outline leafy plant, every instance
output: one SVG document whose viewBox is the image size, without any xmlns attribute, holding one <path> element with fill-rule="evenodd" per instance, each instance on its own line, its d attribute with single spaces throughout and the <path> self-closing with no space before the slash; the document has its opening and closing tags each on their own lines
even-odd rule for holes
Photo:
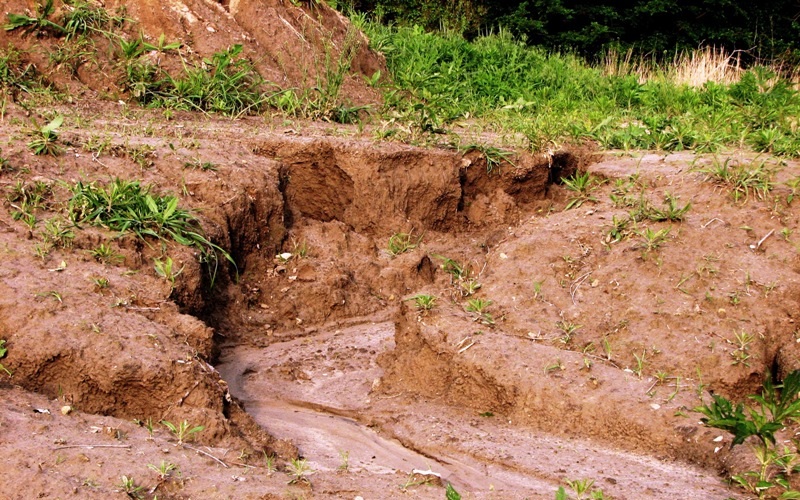
<svg viewBox="0 0 800 500">
<path fill-rule="evenodd" d="M 45 126 L 39 126 L 35 119 L 32 119 L 34 127 L 29 133 L 33 138 L 28 142 L 27 146 L 35 155 L 47 155 L 56 156 L 60 154 L 63 149 L 57 144 L 58 136 L 58 129 L 63 123 L 63 116 L 58 115 Z"/>
<path fill-rule="evenodd" d="M 715 157 L 712 166 L 708 168 L 698 170 L 706 175 L 706 179 L 715 183 L 727 186 L 735 202 L 746 202 L 753 196 L 762 200 L 766 198 L 773 188 L 772 173 L 766 166 L 765 162 L 748 164 L 741 163 L 731 158 L 726 158 L 722 163 Z"/>
<path fill-rule="evenodd" d="M 67 225 L 65 220 L 60 217 L 53 217 L 46 222 L 42 232 L 43 239 L 46 244 L 58 248 L 70 248 L 75 235 L 71 228 L 71 225 Z"/>
<path fill-rule="evenodd" d="M 643 230 L 636 233 L 643 239 L 639 246 L 643 249 L 645 255 L 660 248 L 667 240 L 670 232 L 670 228 L 664 228 L 654 231 L 648 227 Z"/>
<path fill-rule="evenodd" d="M 786 376 L 782 384 L 775 385 L 769 376 L 765 377 L 762 391 L 760 395 L 752 395 L 748 398 L 758 403 L 757 407 L 746 407 L 743 402 L 735 406 L 728 399 L 713 393 L 711 403 L 695 408 L 696 411 L 706 415 L 700 420 L 710 427 L 719 428 L 730 432 L 735 435 L 731 446 L 743 443 L 749 436 L 756 436 L 764 445 L 775 444 L 775 438 L 774 433 L 783 428 L 787 420 L 800 418 L 800 400 L 797 396 L 800 392 L 800 370 L 795 370 Z"/>
<path fill-rule="evenodd" d="M 153 464 L 148 464 L 147 467 L 157 473 L 159 477 L 160 481 L 164 481 L 169 478 L 174 471 L 179 471 L 179 470 L 176 464 L 162 460 L 160 464 L 157 466 Z"/>
<path fill-rule="evenodd" d="M 492 325 L 495 323 L 492 315 L 485 310 L 494 303 L 489 299 L 474 298 L 472 299 L 468 299 L 465 308 L 466 311 L 474 314 L 476 320 L 488 326 Z"/>
<path fill-rule="evenodd" d="M 130 498 L 140 498 L 141 496 L 139 492 L 144 488 L 141 486 L 137 486 L 133 477 L 129 477 L 125 475 L 120 477 L 120 484 L 117 486 Z"/>
<path fill-rule="evenodd" d="M 186 441 L 193 437 L 196 434 L 204 430 L 204 426 L 195 426 L 193 427 L 185 420 L 177 425 L 162 419 L 161 424 L 168 428 L 171 433 L 177 438 L 179 446 L 181 445 Z"/>
<path fill-rule="evenodd" d="M 454 283 L 458 281 L 469 277 L 471 273 L 469 268 L 461 265 L 461 264 L 454 260 L 443 256 L 434 254 L 434 257 L 442 261 L 440 268 L 445 272 L 451 276 L 451 281 Z"/>
<path fill-rule="evenodd" d="M 445 492 L 446 496 L 446 500 L 461 500 L 462 497 L 448 481 Z"/>
<path fill-rule="evenodd" d="M 306 459 L 298 459 L 292 459 L 287 466 L 286 472 L 290 475 L 291 478 L 288 484 L 293 484 L 302 482 L 307 484 L 311 484 L 308 476 L 312 475 L 315 471 L 311 468 Z"/>
<path fill-rule="evenodd" d="M 598 200 L 591 194 L 599 185 L 599 181 L 588 172 L 576 172 L 573 176 L 566 178 L 562 177 L 561 180 L 565 188 L 569 190 L 572 194 L 565 208 L 567 210 L 580 207 L 585 201 L 597 202 Z"/>
<path fill-rule="evenodd" d="M 35 17 L 28 16 L 23 14 L 7 13 L 8 22 L 3 26 L 6 31 L 21 29 L 26 33 L 42 33 L 49 32 L 53 34 L 60 35 L 66 34 L 64 27 L 48 19 L 55 11 L 53 0 L 44 0 L 37 4 Z"/>
<path fill-rule="evenodd" d="M 595 480 L 589 479 L 582 479 L 580 480 L 566 480 L 566 483 L 575 495 L 576 500 L 592 499 L 597 500 L 603 500 L 605 497 L 601 489 L 593 489 Z M 556 500 L 569 500 L 569 497 L 566 491 L 563 487 L 559 487 L 556 493 Z"/>
<path fill-rule="evenodd" d="M 562 331 L 562 336 L 559 338 L 560 342 L 566 345 L 570 343 L 573 337 L 577 331 L 583 327 L 583 325 L 577 324 L 567 321 L 561 320 L 556 323 L 557 328 Z"/>
<path fill-rule="evenodd" d="M 664 221 L 681 221 L 684 217 L 691 207 L 691 203 L 688 203 L 682 207 L 678 205 L 678 198 L 666 192 L 665 199 L 665 205 L 663 209 L 659 209 L 651 206 L 646 216 L 650 220 L 657 222 Z"/>
<path fill-rule="evenodd" d="M 203 161 L 199 158 L 195 158 L 190 161 L 184 163 L 184 167 L 196 169 L 203 171 L 217 171 L 217 166 L 213 163 L 209 161 Z"/>
<path fill-rule="evenodd" d="M 782 384 L 774 384 L 769 373 L 765 378 L 761 394 L 747 396 L 758 405 L 751 406 L 740 403 L 736 405 L 723 396 L 712 394 L 712 402 L 694 409 L 705 416 L 700 419 L 707 426 L 725 430 L 734 435 L 731 447 L 744 443 L 746 439 L 752 436 L 758 438 L 758 444 L 753 446 L 754 453 L 760 465 L 759 471 L 749 471 L 733 475 L 732 479 L 744 489 L 762 498 L 770 488 L 779 488 L 785 491 L 779 498 L 797 498 L 798 494 L 790 486 L 783 474 L 790 474 L 795 471 L 797 456 L 784 446 L 782 451 L 777 451 L 775 433 L 784 428 L 789 421 L 796 421 L 800 416 L 800 370 L 795 370 L 785 377 Z"/>
<path fill-rule="evenodd" d="M 268 455 L 265 451 L 264 454 L 265 468 L 268 475 L 272 475 L 276 471 L 276 467 L 275 463 L 276 459 L 275 455 Z"/>
<path fill-rule="evenodd" d="M 475 150 L 481 153 L 485 160 L 487 165 L 487 174 L 491 174 L 496 169 L 500 167 L 503 163 L 507 163 L 515 167 L 513 160 L 516 155 L 512 152 L 495 147 L 482 144 L 473 143 L 459 148 L 462 151 L 467 152 Z"/>
<path fill-rule="evenodd" d="M 121 48 L 123 52 L 132 56 L 126 65 L 126 87 L 141 104 L 146 105 L 196 111 L 213 112 L 234 116 L 257 111 L 267 102 L 261 91 L 262 80 L 249 61 L 239 57 L 242 51 L 242 45 L 234 45 L 223 51 L 216 52 L 210 59 L 204 59 L 202 65 L 191 67 L 185 66 L 183 76 L 174 77 L 164 72 L 160 67 L 133 57 L 140 47 L 127 41 Z M 146 49 L 147 45 L 142 41 L 141 49 Z"/>
<path fill-rule="evenodd" d="M 0 339 L 0 359 L 4 358 L 7 355 L 8 349 L 5 347 L 6 341 L 5 339 Z M 10 376 L 12 375 L 12 372 L 7 369 L 1 362 L 0 365 L 0 369 Z"/>
<path fill-rule="evenodd" d="M 750 358 L 749 347 L 754 339 L 753 335 L 749 334 L 743 330 L 734 333 L 734 337 L 735 341 L 733 342 L 736 347 L 730 354 L 733 359 L 733 365 L 741 364 L 747 367 L 749 367 L 748 359 Z"/>
<path fill-rule="evenodd" d="M 213 287 L 217 266 L 217 252 L 221 253 L 225 259 L 235 266 L 232 257 L 220 247 L 209 241 L 203 234 L 196 217 L 187 210 L 178 207 L 178 198 L 174 196 L 155 196 L 150 193 L 150 186 L 143 186 L 137 181 L 128 181 L 116 179 L 103 188 L 95 183 L 86 184 L 79 182 L 72 187 L 72 196 L 68 204 L 69 217 L 76 223 L 85 222 L 106 227 L 124 233 L 130 231 L 142 239 L 149 237 L 160 239 L 171 239 L 183 245 L 199 248 L 201 262 L 207 264 Z"/>
<path fill-rule="evenodd" d="M 183 266 L 179 269 L 175 271 L 173 261 L 168 255 L 164 260 L 154 259 L 154 265 L 156 273 L 158 276 L 168 281 L 172 285 L 174 286 L 175 280 L 184 270 L 185 266 Z"/>
<path fill-rule="evenodd" d="M 93 257 L 96 261 L 107 264 L 116 264 L 123 260 L 123 256 L 115 251 L 112 246 L 101 242 L 97 247 L 88 251 L 89 255 Z"/>
<path fill-rule="evenodd" d="M 437 297 L 427 294 L 418 294 L 406 300 L 413 300 L 416 308 L 420 311 L 426 312 L 432 310 L 436 304 Z"/>
<path fill-rule="evenodd" d="M 395 256 L 407 252 L 416 248 L 422 240 L 422 236 L 415 239 L 413 233 L 401 233 L 394 233 L 389 239 L 388 244 L 388 251 L 390 255 Z"/>
</svg>

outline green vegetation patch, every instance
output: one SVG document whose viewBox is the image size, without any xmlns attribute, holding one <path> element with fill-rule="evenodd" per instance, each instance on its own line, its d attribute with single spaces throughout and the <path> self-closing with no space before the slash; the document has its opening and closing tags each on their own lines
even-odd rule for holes
<svg viewBox="0 0 800 500">
<path fill-rule="evenodd" d="M 800 95 L 770 68 L 757 67 L 743 73 L 737 82 L 731 85 L 709 82 L 699 87 L 676 83 L 666 70 L 649 75 L 646 79 L 635 73 L 609 74 L 574 55 L 551 53 L 527 45 L 505 32 L 468 41 L 459 35 L 426 33 L 420 28 L 398 28 L 363 22 L 373 47 L 385 54 L 395 85 L 385 90 L 385 102 L 390 110 L 424 131 L 440 131 L 446 125 L 464 118 L 475 118 L 496 132 L 519 134 L 526 138 L 531 150 L 545 150 L 562 142 L 592 140 L 609 149 L 632 149 L 716 151 L 723 147 L 749 147 L 757 151 L 789 156 L 800 156 L 800 132 L 795 118 L 800 114 Z"/>
<path fill-rule="evenodd" d="M 204 59 L 202 64 L 191 67 L 185 67 L 183 75 L 176 77 L 171 76 L 159 67 L 147 61 L 145 56 L 130 60 L 126 66 L 126 87 L 140 104 L 152 107 L 164 107 L 195 111 L 216 112 L 228 115 L 236 115 L 259 111 L 266 101 L 261 89 L 263 81 L 249 61 L 238 57 L 242 50 L 242 45 L 234 45 L 226 50 L 215 53 L 210 59 Z"/>
<path fill-rule="evenodd" d="M 103 227 L 123 233 L 132 232 L 142 239 L 149 237 L 158 239 L 173 240 L 183 245 L 197 247 L 201 253 L 201 261 L 209 265 L 212 285 L 216 274 L 218 251 L 235 267 L 232 257 L 220 247 L 211 242 L 204 236 L 196 217 L 190 211 L 178 207 L 178 198 L 170 195 L 160 196 L 151 194 L 151 186 L 143 186 L 137 181 L 129 181 L 116 179 L 105 186 L 100 186 L 95 183 L 86 184 L 79 182 L 72 187 L 72 195 L 68 205 L 69 216 L 74 223 L 86 223 Z"/>
</svg>

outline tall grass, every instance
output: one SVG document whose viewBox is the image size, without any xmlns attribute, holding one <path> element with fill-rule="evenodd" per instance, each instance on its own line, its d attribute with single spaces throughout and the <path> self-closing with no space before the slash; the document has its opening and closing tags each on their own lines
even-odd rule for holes
<svg viewBox="0 0 800 500">
<path fill-rule="evenodd" d="M 618 59 L 612 71 L 607 63 L 591 66 L 575 55 L 551 53 L 526 45 L 503 32 L 469 42 L 458 36 L 427 33 L 418 28 L 393 28 L 367 22 L 363 24 L 374 48 L 384 53 L 396 85 L 386 90 L 386 103 L 397 113 L 416 122 L 420 129 L 437 130 L 459 119 L 471 116 L 497 132 L 523 134 L 533 151 L 568 141 L 596 140 L 604 148 L 714 151 L 724 147 L 747 147 L 759 151 L 791 156 L 800 156 L 800 134 L 797 117 L 800 113 L 800 97 L 788 82 L 777 77 L 775 71 L 761 67 L 743 71 L 725 54 L 709 49 L 708 65 L 692 54 L 680 57 L 668 68 L 649 67 L 646 75 L 640 74 L 644 66 Z M 701 70 L 707 75 L 720 70 L 724 77 L 720 83 L 699 76 Z M 696 71 L 687 71 L 693 61 Z"/>
</svg>

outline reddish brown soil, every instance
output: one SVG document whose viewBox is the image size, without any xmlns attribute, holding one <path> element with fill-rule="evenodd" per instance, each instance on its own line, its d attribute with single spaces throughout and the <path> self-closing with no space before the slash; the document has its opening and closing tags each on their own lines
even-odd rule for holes
<svg viewBox="0 0 800 500">
<path fill-rule="evenodd" d="M 523 155 L 489 174 L 479 154 L 375 142 L 355 128 L 262 118 L 227 119 L 182 112 L 167 121 L 162 113 L 93 98 L 97 86 L 72 83 L 87 92 L 73 104 L 49 104 L 42 111 L 63 113 L 62 156 L 33 156 L 26 148 L 29 108 L 9 102 L 0 123 L 0 146 L 9 166 L 0 172 L 4 192 L 41 182 L 52 188 L 33 228 L 13 218 L 14 202 L 5 200 L 0 211 L 0 335 L 9 351 L 0 361 L 13 375 L 0 374 L 0 450 L 5 459 L 2 498 L 123 497 L 121 475 L 135 480 L 144 498 L 444 498 L 443 483 L 450 482 L 467 498 L 551 498 L 564 480 L 591 479 L 609 498 L 743 498 L 722 480 L 725 474 L 755 467 L 745 445 L 731 449 L 729 435 L 702 426 L 695 411 L 710 389 L 737 400 L 758 390 L 765 375 L 780 377 L 800 366 L 797 335 L 798 265 L 794 236 L 800 222 L 781 182 L 797 175 L 797 162 L 769 162 L 777 186 L 767 199 L 732 200 L 728 189 L 707 182 L 698 170 L 715 159 L 684 154 L 599 154 L 585 148 L 566 149 L 551 157 Z M 220 269 L 213 288 L 194 251 L 175 243 L 147 242 L 84 225 L 75 228 L 72 245 L 37 257 L 47 220 L 63 215 L 71 184 L 120 177 L 153 185 L 154 192 L 177 194 L 182 206 L 195 210 L 209 239 L 229 251 L 239 267 Z M 127 7 L 147 31 L 192 38 L 194 50 L 204 54 L 242 39 L 250 51 L 272 46 L 278 27 L 316 19 L 327 28 L 342 21 L 334 13 L 246 1 L 197 3 L 138 2 Z M 636 230 L 672 228 L 663 247 L 645 254 L 638 234 L 614 243 L 607 237 L 612 222 L 629 211 L 610 202 L 618 181 L 659 207 L 667 191 L 692 206 L 682 222 L 640 222 Z M 464 309 L 468 299 L 443 268 L 443 256 L 467 266 L 480 286 L 472 296 L 490 301 L 491 325 Z M 582 206 L 565 211 L 571 193 L 552 181 L 583 168 L 606 180 Z M 394 257 L 385 250 L 390 236 L 402 230 L 422 237 L 418 247 Z M 169 255 L 183 269 L 173 287 L 154 272 L 153 259 Z M 183 446 L 158 422 L 164 420 L 205 427 Z M 306 481 L 292 481 L 286 466 L 300 454 L 316 472 Z M 123 257 L 116 265 L 99 263 L 89 253 L 105 242 Z M 420 292 L 438 296 L 436 308 L 422 315 L 409 299 Z M 747 361 L 735 363 L 735 332 L 755 337 L 743 351 Z M 152 468 L 164 460 L 180 468 L 163 481 Z M 152 149 L 147 162 L 137 164 L 131 154 L 143 145 Z M 380 59 L 367 53 L 358 69 L 366 75 Z M 196 158 L 217 167 L 206 171 L 185 166 Z M 580 325 L 567 339 L 558 322 Z M 276 456 L 277 472 L 267 469 L 264 456 Z M 270 28 L 247 25 L 259 15 Z M 102 141 L 109 142 L 100 154 L 88 150 Z M 737 152 L 735 161 L 762 161 Z"/>
</svg>

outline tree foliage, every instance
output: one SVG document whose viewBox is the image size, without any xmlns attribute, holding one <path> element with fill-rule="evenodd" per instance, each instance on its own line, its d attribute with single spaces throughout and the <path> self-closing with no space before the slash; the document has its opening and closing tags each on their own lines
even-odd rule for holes
<svg viewBox="0 0 800 500">
<path fill-rule="evenodd" d="M 610 46 L 633 47 L 640 53 L 671 56 L 675 51 L 712 45 L 732 50 L 743 50 L 755 57 L 767 59 L 797 55 L 800 50 L 800 2 L 796 0 L 768 0 L 755 2 L 751 0 L 605 0 L 598 2 L 579 0 L 519 0 L 501 1 L 479 0 L 354 0 L 352 6 L 359 10 L 376 14 L 381 20 L 398 24 L 416 24 L 430 30 L 443 27 L 460 31 L 468 37 L 502 27 L 533 44 L 561 50 L 573 50 L 587 56 L 599 54 Z"/>
</svg>

